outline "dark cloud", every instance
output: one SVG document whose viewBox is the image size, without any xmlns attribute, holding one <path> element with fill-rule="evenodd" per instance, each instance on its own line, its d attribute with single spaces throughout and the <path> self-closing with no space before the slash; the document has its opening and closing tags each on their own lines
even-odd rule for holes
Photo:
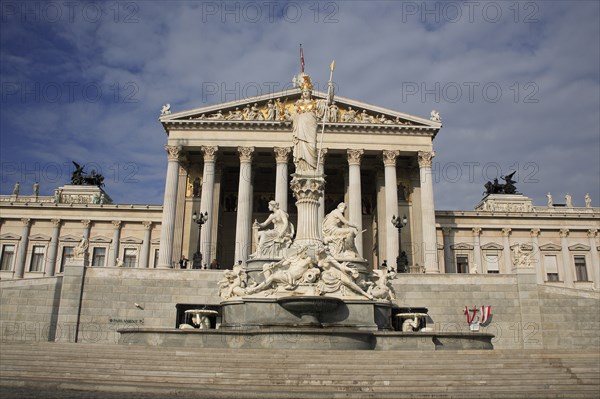
<svg viewBox="0 0 600 399">
<path fill-rule="evenodd" d="M 519 190 L 544 205 L 546 192 L 552 192 L 558 200 L 570 191 L 576 205 L 582 205 L 584 193 L 590 192 L 597 207 L 600 196 L 600 118 L 599 3 L 584 1 L 554 2 L 479 2 L 470 9 L 462 2 L 359 1 L 345 2 L 244 2 L 137 2 L 109 3 L 69 2 L 75 5 L 71 14 L 64 2 L 50 2 L 63 12 L 58 20 L 44 5 L 48 2 L 7 2 L 2 2 L 0 56 L 2 76 L 1 123 L 2 193 L 9 193 L 15 181 L 41 180 L 42 192 L 49 195 L 55 186 L 68 182 L 70 159 L 97 164 L 107 177 L 107 189 L 116 202 L 162 204 L 166 158 L 163 148 L 167 138 L 156 117 L 162 104 L 170 102 L 176 112 L 284 87 L 298 70 L 298 43 L 304 43 L 307 71 L 322 85 L 327 79 L 329 62 L 335 58 L 338 95 L 424 117 L 434 108 L 440 111 L 445 125 L 434 142 L 436 209 L 471 209 L 479 201 L 485 180 L 517 170 Z M 58 164 L 64 170 L 60 178 L 51 173 Z M 22 7 L 34 10 L 25 16 Z"/>
</svg>

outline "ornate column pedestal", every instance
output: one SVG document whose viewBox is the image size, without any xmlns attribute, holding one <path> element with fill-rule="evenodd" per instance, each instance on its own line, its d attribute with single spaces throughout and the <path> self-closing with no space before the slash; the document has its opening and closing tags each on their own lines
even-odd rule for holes
<svg viewBox="0 0 600 399">
<path fill-rule="evenodd" d="M 325 180 L 322 174 L 313 174 L 307 175 L 297 174 L 293 174 L 290 186 L 296 199 L 296 204 L 298 211 L 298 218 L 296 231 L 295 246 L 308 246 L 310 256 L 315 257 L 318 246 L 321 240 L 321 234 L 319 222 L 319 200 L 323 193 L 325 184 Z"/>
</svg>

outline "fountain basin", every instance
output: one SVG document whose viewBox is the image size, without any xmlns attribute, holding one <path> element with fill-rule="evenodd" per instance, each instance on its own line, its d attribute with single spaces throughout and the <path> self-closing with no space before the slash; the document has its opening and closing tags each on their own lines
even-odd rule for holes
<svg viewBox="0 0 600 399">
<path fill-rule="evenodd" d="M 320 315 L 332 312 L 339 308 L 344 302 L 339 298 L 320 296 L 290 296 L 277 299 L 277 303 L 282 307 L 288 311 L 300 315 L 300 320 L 297 324 L 297 326 L 322 328 L 323 327 L 320 321 Z"/>
</svg>

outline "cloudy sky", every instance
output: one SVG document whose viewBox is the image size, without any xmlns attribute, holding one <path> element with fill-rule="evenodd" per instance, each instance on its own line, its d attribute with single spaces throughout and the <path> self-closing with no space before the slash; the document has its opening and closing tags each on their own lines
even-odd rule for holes
<svg viewBox="0 0 600 399">
<path fill-rule="evenodd" d="M 574 206 L 582 206 L 585 193 L 590 192 L 594 206 L 600 206 L 600 44 L 600 9 L 598 1 L 477 1 L 473 2 L 371 1 L 250 1 L 246 2 L 194 1 L 126 1 L 86 2 L 0 1 L 1 128 L 1 194 L 10 194 L 16 181 L 21 181 L 21 195 L 30 195 L 32 183 L 39 180 L 41 194 L 50 195 L 55 187 L 69 182 L 73 159 L 105 174 L 107 191 L 117 203 L 162 203 L 166 170 L 165 133 L 157 120 L 162 104 L 170 103 L 174 112 L 280 90 L 298 73 L 298 45 L 304 45 L 307 72 L 320 84 L 327 80 L 329 62 L 336 59 L 335 81 L 341 96 L 423 117 L 436 108 L 445 124 L 435 140 L 434 179 L 436 209 L 469 210 L 480 200 L 484 182 L 516 170 L 519 190 L 533 199 L 536 205 L 545 205 L 548 191 L 559 204 L 567 192 L 572 193 Z"/>
</svg>

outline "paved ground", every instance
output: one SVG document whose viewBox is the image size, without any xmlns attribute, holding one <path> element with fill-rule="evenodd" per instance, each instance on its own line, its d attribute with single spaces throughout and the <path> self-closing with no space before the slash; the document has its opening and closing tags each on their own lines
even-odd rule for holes
<svg viewBox="0 0 600 399">
<path fill-rule="evenodd" d="M 5 399 L 161 399 L 165 398 L 174 399 L 191 399 L 195 396 L 184 395 L 139 393 L 127 392 L 120 393 L 106 392 L 81 391 L 73 390 L 43 390 L 27 387 L 6 387 L 0 386 L 0 398 Z"/>
</svg>

